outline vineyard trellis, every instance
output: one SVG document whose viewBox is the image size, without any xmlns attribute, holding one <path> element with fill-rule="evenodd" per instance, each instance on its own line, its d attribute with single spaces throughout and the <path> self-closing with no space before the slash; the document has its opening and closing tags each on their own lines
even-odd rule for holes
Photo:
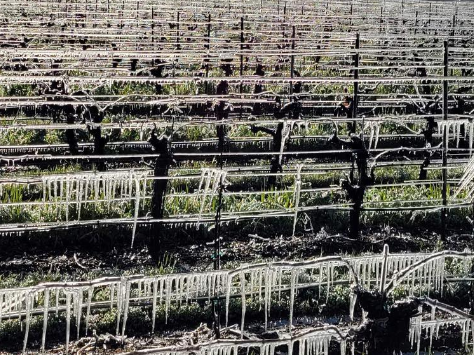
<svg viewBox="0 0 474 355">
<path fill-rule="evenodd" d="M 117 309 L 116 333 L 125 336 L 129 307 L 143 305 L 152 308 L 152 320 L 156 319 L 157 307 L 164 305 L 167 320 L 171 304 L 206 299 L 220 298 L 225 299 L 226 319 L 228 319 L 230 297 L 241 297 L 242 319 L 241 326 L 243 335 L 245 320 L 246 299 L 256 297 L 264 308 L 266 328 L 273 297 L 281 297 L 282 292 L 289 292 L 290 330 L 293 323 L 293 306 L 297 291 L 306 288 L 317 288 L 320 295 L 322 288 L 326 288 L 326 300 L 334 283 L 357 284 L 369 289 L 381 289 L 388 293 L 396 286 L 405 285 L 411 295 L 416 285 L 421 295 L 437 291 L 442 293 L 444 280 L 448 276 L 446 272 L 446 259 L 464 259 L 464 276 L 468 277 L 473 254 L 469 252 L 444 251 L 434 254 L 413 253 L 403 254 L 389 254 L 387 245 L 383 254 L 358 257 L 342 257 L 334 256 L 298 262 L 280 262 L 244 265 L 234 270 L 220 270 L 198 273 L 165 275 L 152 277 L 136 275 L 124 277 L 108 277 L 82 282 L 56 282 L 40 284 L 36 286 L 14 289 L 1 289 L 0 294 L 0 319 L 22 317 L 26 318 L 24 351 L 28 340 L 29 323 L 34 315 L 44 316 L 42 343 L 41 347 L 44 351 L 49 313 L 65 312 L 67 321 L 66 345 L 70 338 L 70 318 L 75 317 L 78 338 L 80 329 L 81 319 L 85 319 L 85 331 L 87 335 L 91 309 L 108 307 Z M 96 300 L 95 296 L 101 288 L 107 290 L 107 298 Z M 155 327 L 155 321 L 152 322 L 152 333 Z M 356 304 L 353 299 L 351 308 Z"/>
<path fill-rule="evenodd" d="M 32 318 L 43 315 L 41 350 L 46 351 L 46 334 L 50 313 L 66 313 L 66 354 L 68 350 L 73 318 L 78 338 L 83 320 L 87 334 L 92 310 L 108 308 L 116 310 L 116 334 L 125 337 L 130 306 L 151 308 L 152 334 L 155 330 L 158 307 L 163 306 L 167 321 L 171 305 L 206 299 L 213 304 L 214 330 L 219 338 L 224 306 L 227 324 L 231 299 L 241 299 L 240 329 L 244 335 L 247 300 L 257 298 L 264 309 L 264 329 L 268 330 L 272 299 L 289 293 L 289 322 L 287 338 L 269 341 L 221 339 L 194 346 L 143 350 L 135 353 L 190 353 L 235 355 L 242 349 L 259 348 L 260 354 L 273 355 L 283 345 L 291 355 L 296 342 L 298 355 L 328 354 L 331 339 L 340 342 L 340 354 L 346 354 L 349 327 L 322 327 L 294 333 L 294 303 L 301 288 L 326 289 L 327 300 L 333 284 L 358 285 L 351 295 L 350 319 L 361 291 L 373 289 L 388 297 L 394 289 L 407 288 L 409 293 L 442 293 L 446 279 L 454 279 L 445 260 L 462 259 L 466 261 L 458 282 L 470 281 L 470 252 L 409 253 L 372 255 L 359 257 L 331 256 L 311 260 L 248 264 L 232 270 L 221 269 L 221 245 L 227 228 L 245 228 L 259 220 L 295 235 L 326 226 L 336 219 L 349 220 L 349 237 L 357 241 L 363 225 L 395 213 L 412 222 L 419 214 L 439 214 L 442 240 L 446 241 L 454 218 L 466 218 L 473 208 L 474 156 L 473 48 L 474 11 L 469 1 L 359 0 L 344 1 L 208 0 L 181 1 L 89 0 L 0 2 L 0 238 L 66 234 L 119 226 L 130 235 L 131 246 L 147 237 L 159 246 L 177 230 L 207 234 L 213 245 L 213 271 L 147 276 L 105 277 L 87 281 L 43 283 L 27 288 L 0 288 L 0 320 L 17 318 L 25 321 L 23 352 L 27 349 Z M 451 324 L 461 327 L 464 345 L 472 343 L 473 318 L 469 314 L 420 295 L 420 308 L 432 307 L 431 320 L 421 313 L 410 320 L 410 338 L 419 353 L 423 329 L 429 333 L 430 345 L 441 327 Z M 435 319 L 437 308 L 453 317 Z M 95 299 L 97 289 L 106 299 Z"/>
</svg>

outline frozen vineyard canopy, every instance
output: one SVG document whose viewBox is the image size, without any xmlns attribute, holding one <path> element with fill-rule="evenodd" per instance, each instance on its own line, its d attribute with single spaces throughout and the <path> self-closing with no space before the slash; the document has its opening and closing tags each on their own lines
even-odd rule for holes
<svg viewBox="0 0 474 355">
<path fill-rule="evenodd" d="M 185 274 L 173 274 L 158 276 L 145 276 L 111 277 L 82 282 L 46 283 L 31 287 L 0 290 L 0 320 L 24 316 L 26 320 L 24 345 L 26 350 L 30 322 L 34 315 L 44 315 L 42 348 L 44 348 L 48 316 L 52 313 L 65 313 L 67 322 L 66 341 L 70 340 L 70 319 L 74 315 L 79 338 L 80 323 L 84 318 L 86 334 L 89 326 L 91 309 L 109 307 L 117 310 L 116 329 L 117 335 L 125 335 L 129 309 L 142 304 L 152 308 L 152 332 L 154 331 L 157 307 L 164 306 L 167 321 L 171 303 L 181 304 L 203 299 L 211 300 L 217 297 L 225 297 L 227 316 L 231 297 L 240 297 L 242 303 L 241 328 L 244 330 L 246 303 L 250 299 L 255 299 L 264 307 L 265 327 L 268 323 L 272 299 L 281 297 L 282 293 L 289 293 L 290 324 L 293 324 L 293 310 L 299 289 L 315 288 L 327 298 L 334 283 L 348 286 L 355 282 L 369 289 L 385 289 L 389 291 L 394 284 L 401 286 L 409 296 L 416 293 L 429 295 L 433 291 L 443 292 L 443 279 L 450 276 L 446 273 L 446 260 L 463 259 L 463 274 L 456 277 L 468 276 L 474 254 L 447 251 L 434 254 L 389 254 L 387 246 L 383 254 L 358 257 L 345 257 L 333 256 L 298 262 L 280 262 L 244 265 L 234 270 L 224 270 Z M 104 290 L 100 300 L 95 297 L 99 290 Z"/>
<path fill-rule="evenodd" d="M 132 334 L 136 308 L 154 337 L 162 327 L 172 330 L 176 307 L 191 304 L 206 313 L 215 339 L 188 347 L 177 346 L 137 351 L 141 353 L 231 355 L 255 351 L 263 355 L 275 355 L 285 348 L 288 355 L 327 355 L 336 341 L 342 354 L 355 343 L 357 321 L 363 330 L 372 320 L 380 325 L 393 305 L 414 300 L 423 305 L 419 313 L 401 323 L 418 353 L 428 338 L 431 346 L 445 327 L 457 327 L 466 347 L 474 343 L 472 315 L 428 298 L 446 295 L 447 282 L 472 283 L 472 254 L 472 250 L 474 183 L 474 8 L 471 1 L 427 0 L 293 0 L 92 0 L 0 1 L 0 266 L 0 350 L 19 333 L 24 339 L 14 346 L 25 352 L 36 345 L 45 353 L 54 340 L 50 334 L 58 323 L 66 330 L 65 352 L 72 353 L 72 339 L 95 332 L 94 317 L 112 314 L 117 340 Z M 298 318 L 302 298 L 318 317 L 333 305 L 333 296 L 348 303 L 339 326 L 302 328 Z M 278 339 L 264 341 L 249 333 L 253 320 L 265 331 L 280 331 Z M 30 282 L 30 269 L 55 282 Z M 222 329 L 232 330 L 238 339 L 219 339 Z M 276 307 L 289 312 L 275 327 Z M 387 245 L 381 254 L 372 253 L 386 244 L 405 253 L 390 254 Z M 474 305 L 473 295 L 462 295 L 462 302 Z M 57 272 L 53 254 L 64 259 Z M 459 289 L 450 288 L 457 300 Z M 431 307 L 430 317 L 422 313 Z"/>
</svg>

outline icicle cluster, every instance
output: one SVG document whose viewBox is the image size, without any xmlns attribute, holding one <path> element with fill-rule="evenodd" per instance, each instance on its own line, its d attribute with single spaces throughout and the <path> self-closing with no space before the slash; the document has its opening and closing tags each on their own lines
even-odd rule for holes
<svg viewBox="0 0 474 355">
<path fill-rule="evenodd" d="M 470 122 L 469 120 L 445 120 L 437 122 L 438 128 L 438 132 L 442 137 L 446 131 L 449 140 L 455 140 L 457 148 L 459 145 L 461 138 L 468 139 L 469 144 L 470 154 L 472 154 L 473 143 L 474 139 L 474 122 Z M 461 133 L 464 125 L 464 134 Z"/>
<path fill-rule="evenodd" d="M 80 219 L 81 211 L 83 205 L 90 202 L 97 203 L 101 202 L 105 203 L 110 207 L 113 202 L 117 200 L 127 200 L 139 196 L 140 199 L 146 196 L 147 190 L 146 178 L 150 172 L 137 172 L 132 170 L 130 171 L 120 171 L 108 172 L 86 173 L 70 175 L 47 175 L 42 177 L 42 190 L 43 202 L 51 202 L 55 211 L 60 210 L 66 211 L 66 217 L 71 205 L 77 206 L 78 219 Z M 137 192 L 135 181 L 138 180 L 140 187 Z"/>
<path fill-rule="evenodd" d="M 365 123 L 364 127 L 364 131 L 368 129 L 370 132 L 368 148 L 369 150 L 373 148 L 374 149 L 376 149 L 378 144 L 380 132 L 381 124 L 381 122 L 374 121 L 370 121 Z"/>
<path fill-rule="evenodd" d="M 43 202 L 50 202 L 48 205 L 52 213 L 60 214 L 65 212 L 65 220 L 69 221 L 71 206 L 76 206 L 77 220 L 81 220 L 81 214 L 84 204 L 89 203 L 104 203 L 110 209 L 113 203 L 134 200 L 134 220 L 132 236 L 132 247 L 135 235 L 140 205 L 140 200 L 144 203 L 147 192 L 147 177 L 151 171 L 138 171 L 132 170 L 128 171 L 101 172 L 93 173 L 86 173 L 70 175 L 47 175 L 42 177 L 42 190 Z"/>
<path fill-rule="evenodd" d="M 379 290 L 382 279 L 383 255 L 371 255 L 369 256 L 364 256 L 347 259 L 353 268 L 355 272 L 359 277 L 359 281 L 364 288 L 369 289 L 374 286 Z M 418 262 L 427 258 L 430 254 L 418 253 L 414 254 L 413 253 L 405 254 L 389 254 L 387 258 L 387 277 L 395 274 L 399 271 L 404 269 Z"/>
<path fill-rule="evenodd" d="M 445 274 L 445 259 L 442 255 L 441 257 L 432 259 L 420 264 L 419 266 L 413 265 L 412 270 L 407 270 L 401 278 L 398 278 L 396 274 L 394 278 L 394 286 L 401 284 L 409 285 L 409 295 L 414 296 L 415 286 L 418 286 L 419 295 L 423 295 L 425 291 L 429 295 L 431 290 L 440 291 L 442 294 Z"/>
<path fill-rule="evenodd" d="M 151 349 L 147 350 L 145 354 L 150 354 L 173 355 L 194 353 L 198 355 L 237 355 L 246 351 L 255 350 L 262 355 L 275 355 L 280 347 L 287 347 L 289 355 L 328 355 L 330 342 L 334 340 L 340 342 L 341 355 L 345 355 L 346 335 L 342 334 L 331 327 L 315 329 L 306 330 L 303 334 L 285 339 L 284 338 L 267 340 L 263 341 L 259 339 L 251 339 L 243 341 L 227 340 L 219 340 L 190 347 L 174 347 Z M 294 352 L 295 344 L 299 344 L 297 353 Z"/>
<path fill-rule="evenodd" d="M 221 182 L 224 185 L 227 174 L 225 170 L 217 169 L 203 168 L 201 172 L 201 176 L 199 184 L 197 193 L 199 194 L 199 198 L 201 202 L 199 211 L 198 222 L 195 228 L 199 228 L 202 217 L 206 210 L 210 209 L 212 205 L 213 199 L 217 196 Z"/>
<path fill-rule="evenodd" d="M 223 294 L 228 284 L 228 272 L 222 271 L 188 274 L 179 274 L 151 277 L 136 276 L 117 278 L 118 277 L 99 279 L 91 282 L 49 283 L 30 288 L 10 289 L 0 290 L 0 322 L 5 318 L 25 317 L 25 328 L 24 349 L 26 349 L 32 312 L 41 310 L 44 317 L 41 349 L 44 349 L 48 317 L 50 313 L 66 312 L 66 347 L 69 343 L 71 327 L 71 316 L 75 318 L 78 338 L 82 319 L 85 315 L 85 327 L 87 335 L 91 310 L 94 305 L 93 295 L 99 290 L 108 289 L 110 308 L 117 307 L 116 334 L 125 335 L 130 303 L 132 301 L 150 300 L 152 304 L 152 330 L 154 332 L 157 307 L 164 307 L 167 321 L 170 308 L 172 303 L 186 303 L 199 298 L 211 298 Z"/>
<path fill-rule="evenodd" d="M 465 166 L 463 175 L 460 180 L 459 185 L 455 192 L 454 197 L 457 197 L 464 189 L 466 192 L 466 198 L 472 202 L 474 199 L 474 157 L 472 157 L 469 162 Z"/>
<path fill-rule="evenodd" d="M 265 329 L 267 329 L 270 313 L 272 301 L 272 295 L 277 294 L 280 299 L 282 291 L 290 291 L 290 320 L 289 318 L 290 330 L 293 320 L 293 314 L 294 302 L 299 286 L 303 284 L 312 283 L 316 283 L 320 294 L 322 288 L 326 286 L 326 298 L 328 298 L 330 289 L 336 276 L 336 267 L 346 266 L 346 264 L 341 258 L 333 257 L 317 259 L 313 261 L 295 264 L 291 263 L 270 263 L 244 266 L 239 269 L 229 273 L 226 295 L 226 324 L 228 320 L 230 300 L 231 295 L 236 293 L 236 289 L 241 292 L 242 306 L 241 326 L 244 330 L 246 303 L 246 296 L 257 298 L 261 307 L 263 305 L 265 321 Z"/>
<path fill-rule="evenodd" d="M 41 342 L 41 350 L 44 351 L 46 339 L 46 334 L 49 314 L 53 312 L 57 314 L 64 311 L 66 312 L 66 351 L 67 353 L 70 336 L 70 326 L 71 316 L 74 316 L 76 321 L 77 337 L 79 337 L 79 331 L 84 307 L 87 307 L 86 326 L 87 329 L 90 309 L 91 295 L 84 304 L 84 293 L 88 287 L 63 287 L 63 285 L 51 285 L 50 287 L 44 286 L 39 286 L 31 288 L 13 289 L 0 290 L 0 322 L 5 318 L 11 318 L 16 317 L 25 319 L 25 334 L 23 342 L 23 353 L 27 349 L 29 330 L 32 317 L 32 312 L 40 310 L 44 318 Z"/>
<path fill-rule="evenodd" d="M 420 354 L 420 348 L 422 336 L 422 332 L 425 332 L 426 336 L 430 338 L 429 349 L 432 348 L 433 339 L 438 339 L 440 329 L 442 328 L 453 327 L 460 328 L 462 344 L 466 347 L 474 342 L 474 322 L 468 314 L 463 316 L 462 312 L 457 312 L 454 314 L 447 309 L 444 309 L 441 305 L 440 310 L 450 314 L 452 317 L 445 317 L 437 319 L 436 316 L 437 306 L 431 305 L 431 315 L 430 319 L 424 319 L 421 313 L 422 310 L 420 306 L 420 315 L 411 319 L 409 331 L 409 338 L 412 348 L 416 347 L 416 354 Z M 474 354 L 474 345 L 470 353 Z"/>
</svg>

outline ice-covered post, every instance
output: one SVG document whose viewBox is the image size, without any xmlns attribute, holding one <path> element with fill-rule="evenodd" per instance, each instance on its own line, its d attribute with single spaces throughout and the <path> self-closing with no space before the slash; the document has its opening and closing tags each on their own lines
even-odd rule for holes
<svg viewBox="0 0 474 355">
<path fill-rule="evenodd" d="M 290 66 L 290 75 L 293 80 L 294 77 L 294 71 L 295 57 L 294 53 L 295 49 L 295 43 L 296 29 L 295 25 L 293 25 L 292 30 L 292 42 L 291 47 L 292 53 L 291 51 Z M 291 81 L 290 84 L 290 95 L 294 94 L 293 93 L 293 81 Z"/>
<path fill-rule="evenodd" d="M 209 76 L 209 63 L 210 59 L 209 57 L 210 45 L 211 25 L 211 14 L 209 13 L 208 15 L 207 32 L 206 40 L 205 49 L 207 49 L 207 52 L 205 60 L 206 60 L 205 71 L 205 77 L 208 78 Z M 209 83 L 207 80 L 205 88 L 206 94 L 210 94 L 209 89 Z"/>
<path fill-rule="evenodd" d="M 178 10 L 177 14 L 176 33 L 176 49 L 179 50 L 180 48 L 180 13 Z"/>
<path fill-rule="evenodd" d="M 455 42 L 454 38 L 455 34 L 456 18 L 456 12 L 453 16 L 452 21 L 451 36 L 451 40 L 454 47 L 454 40 Z"/>
<path fill-rule="evenodd" d="M 382 32 L 383 18 L 383 13 L 384 9 L 381 5 L 380 12 L 379 27 L 379 34 L 383 33 Z"/>
<path fill-rule="evenodd" d="M 125 0 L 123 0 L 122 3 L 121 19 L 121 21 L 120 28 L 123 29 L 124 25 L 124 16 L 125 4 Z"/>
<path fill-rule="evenodd" d="M 218 201 L 216 208 L 215 221 L 214 255 L 214 270 L 220 270 L 221 264 L 221 212 L 222 208 L 223 198 L 224 183 L 225 175 L 221 173 L 219 176 Z M 217 292 L 216 291 L 216 296 L 213 301 L 214 329 L 215 334 L 217 339 L 221 338 L 220 337 L 221 309 L 221 301 Z M 218 161 L 221 172 L 223 168 L 223 159 L 224 145 L 222 144 L 218 147 L 220 148 L 219 161 Z"/>
<path fill-rule="evenodd" d="M 446 230 L 447 208 L 448 203 L 447 198 L 447 185 L 448 175 L 447 168 L 448 164 L 447 160 L 448 140 L 448 131 L 446 128 L 443 133 L 443 138 L 442 165 L 442 179 L 443 183 L 442 190 L 442 199 L 443 207 L 441 211 L 441 215 L 442 231 L 441 238 L 444 242 L 446 239 Z M 447 122 L 448 118 L 448 69 L 448 59 L 449 52 L 448 41 L 444 41 L 444 69 L 443 92 L 443 121 Z"/>
<path fill-rule="evenodd" d="M 350 11 L 350 25 L 352 28 L 353 24 L 353 5 L 351 2 Z"/>
<path fill-rule="evenodd" d="M 220 174 L 219 180 L 218 201 L 216 209 L 215 222 L 215 228 L 214 251 L 214 270 L 220 270 L 221 258 L 220 259 L 221 249 L 221 210 L 223 198 L 224 178 L 224 174 Z M 221 302 L 218 294 L 216 291 L 216 296 L 213 301 L 214 327 L 215 334 L 217 339 L 221 338 L 220 337 L 221 309 Z M 221 170 L 222 168 L 222 150 L 221 153 L 220 158 Z"/>
<path fill-rule="evenodd" d="M 418 11 L 419 10 L 415 11 L 415 22 L 414 27 L 415 25 L 414 31 L 415 36 L 417 34 L 418 22 Z"/>
<path fill-rule="evenodd" d="M 243 65 L 244 59 L 243 53 L 244 45 L 244 19 L 245 18 L 241 17 L 240 22 L 240 62 L 239 75 L 242 80 L 243 73 L 244 63 Z M 240 95 L 240 99 L 242 99 L 243 88 L 243 84 L 240 80 L 239 91 Z M 243 109 L 243 105 L 241 102 L 240 109 L 240 119 L 242 119 Z"/>
<path fill-rule="evenodd" d="M 155 26 L 154 21 L 154 8 L 152 5 L 151 12 L 151 37 L 152 47 L 154 50 L 154 30 Z"/>
<path fill-rule="evenodd" d="M 351 134 L 356 132 L 356 123 L 355 119 L 357 118 L 358 96 L 359 88 L 359 81 L 358 83 L 359 75 L 359 63 L 360 55 L 358 51 L 360 47 L 360 34 L 358 33 L 357 32 L 355 44 L 355 48 L 356 52 L 354 56 L 354 75 L 353 96 L 352 117 L 354 120 L 352 126 L 350 130 Z"/>
<path fill-rule="evenodd" d="M 429 30 L 431 23 L 432 8 L 432 4 L 430 1 L 429 6 L 428 22 L 428 30 Z"/>
<path fill-rule="evenodd" d="M 228 149 L 225 144 L 226 138 L 226 127 L 223 121 L 225 121 L 228 117 L 230 109 L 227 101 L 221 100 L 215 107 L 215 113 L 217 121 L 222 121 L 222 124 L 218 124 L 216 128 L 219 141 L 218 146 L 219 152 L 218 161 L 218 165 L 221 171 L 219 175 L 218 200 L 216 208 L 215 221 L 214 255 L 214 270 L 220 270 L 221 265 L 221 212 L 223 200 L 223 195 L 225 174 L 222 173 L 223 165 L 223 157 L 224 149 Z M 218 292 L 216 292 L 216 296 L 213 300 L 214 330 L 218 340 L 220 337 L 221 309 L 221 303 Z M 216 94 L 225 96 L 229 94 L 229 85 L 227 80 L 222 80 L 216 88 Z M 233 73 L 231 61 L 220 66 L 223 68 L 225 77 L 230 77 Z"/>
</svg>

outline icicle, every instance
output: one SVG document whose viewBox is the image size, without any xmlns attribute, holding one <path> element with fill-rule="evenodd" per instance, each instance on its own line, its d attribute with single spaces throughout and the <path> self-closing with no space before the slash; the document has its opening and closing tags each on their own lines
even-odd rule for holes
<svg viewBox="0 0 474 355">
<path fill-rule="evenodd" d="M 243 271 L 243 269 L 240 273 L 241 293 L 242 310 L 241 313 L 241 339 L 243 339 L 245 320 L 246 306 L 246 302 L 245 283 L 246 285 L 245 279 L 245 275 Z"/>
<path fill-rule="evenodd" d="M 265 330 L 266 332 L 268 326 L 268 322 L 269 310 L 271 306 L 270 304 L 271 300 L 271 295 L 270 276 L 271 270 L 267 268 L 265 275 L 265 281 L 264 300 L 264 304 L 265 324 Z"/>
<path fill-rule="evenodd" d="M 155 329 L 156 315 L 156 307 L 157 297 L 158 281 L 156 278 L 153 282 L 153 298 L 152 303 L 153 301 L 152 310 L 152 332 L 153 334 Z"/>
<path fill-rule="evenodd" d="M 357 298 L 357 294 L 356 294 L 353 292 L 351 292 L 350 297 L 350 320 L 353 321 L 354 319 L 354 314 Z"/>
<path fill-rule="evenodd" d="M 296 268 L 291 271 L 290 292 L 290 306 L 289 327 L 289 331 L 291 335 L 292 330 L 293 322 L 294 304 L 296 291 L 296 286 L 299 274 L 299 272 Z"/>
<path fill-rule="evenodd" d="M 230 301 L 230 297 L 232 282 L 232 277 L 229 277 L 227 281 L 226 292 L 225 312 L 226 318 L 226 327 L 228 326 L 229 312 Z"/>
<path fill-rule="evenodd" d="M 283 154 L 286 142 L 288 139 L 291 133 L 291 130 L 292 124 L 288 123 L 289 122 L 284 122 L 284 125 L 282 131 L 282 137 L 280 145 L 279 156 L 278 164 L 279 163 L 281 166 L 282 162 Z"/>
<path fill-rule="evenodd" d="M 111 311 L 113 309 L 114 301 L 114 296 L 115 290 L 114 285 L 112 282 L 110 285 L 110 307 Z"/>
<path fill-rule="evenodd" d="M 41 350 L 44 354 L 45 349 L 46 335 L 48 322 L 49 308 L 49 302 L 50 292 L 48 288 L 44 288 L 44 295 L 43 316 L 43 324 L 41 346 Z"/>
<path fill-rule="evenodd" d="M 56 288 L 55 303 L 55 313 L 57 317 L 59 310 L 59 295 L 60 289 L 58 288 Z"/>
<path fill-rule="evenodd" d="M 341 340 L 340 343 L 340 355 L 346 355 L 346 346 L 347 348 L 346 340 Z"/>
<path fill-rule="evenodd" d="M 85 333 L 87 337 L 88 332 L 89 322 L 91 307 L 92 300 L 93 294 L 93 286 L 90 286 L 88 289 L 88 293 L 86 309 L 86 316 L 85 323 L 86 321 L 85 329 Z"/>
<path fill-rule="evenodd" d="M 124 298 L 123 292 L 125 279 L 122 276 L 122 279 L 118 285 L 117 286 L 117 314 L 116 331 L 116 335 L 119 335 L 120 323 L 122 313 L 123 303 L 123 296 Z"/>
<path fill-rule="evenodd" d="M 76 304 L 76 312 L 75 314 L 76 318 L 77 338 L 78 340 L 80 337 L 80 326 L 82 313 L 83 293 L 83 289 L 78 289 L 75 294 Z"/>
<path fill-rule="evenodd" d="M 303 167 L 303 164 L 298 164 L 297 167 L 297 172 L 295 180 L 294 195 L 294 213 L 293 230 L 293 234 L 291 235 L 295 236 L 296 227 L 298 216 L 298 212 L 300 199 L 301 191 L 301 171 Z"/>
<path fill-rule="evenodd" d="M 65 345 L 66 347 L 65 351 L 67 355 L 69 351 L 70 327 L 71 309 L 71 294 L 68 292 L 66 292 L 66 343 Z"/>
<path fill-rule="evenodd" d="M 128 317 L 129 305 L 130 295 L 131 289 L 131 285 L 129 281 L 126 281 L 125 288 L 125 295 L 123 316 L 122 331 L 122 337 L 125 336 L 126 325 Z"/>
<path fill-rule="evenodd" d="M 32 303 L 33 301 L 31 295 L 28 293 L 25 298 L 26 304 L 25 326 L 25 334 L 23 344 L 23 353 L 27 352 L 26 351 L 27 344 L 29 332 L 31 316 Z"/>
<path fill-rule="evenodd" d="M 140 186 L 138 178 L 135 178 L 135 183 L 136 193 L 135 202 L 134 221 L 133 226 L 132 237 L 131 248 L 133 248 L 135 237 L 137 225 L 139 209 L 140 205 Z"/>
<path fill-rule="evenodd" d="M 474 124 L 473 122 L 469 122 L 469 146 L 470 156 L 472 156 L 473 143 L 474 137 Z"/>
</svg>

